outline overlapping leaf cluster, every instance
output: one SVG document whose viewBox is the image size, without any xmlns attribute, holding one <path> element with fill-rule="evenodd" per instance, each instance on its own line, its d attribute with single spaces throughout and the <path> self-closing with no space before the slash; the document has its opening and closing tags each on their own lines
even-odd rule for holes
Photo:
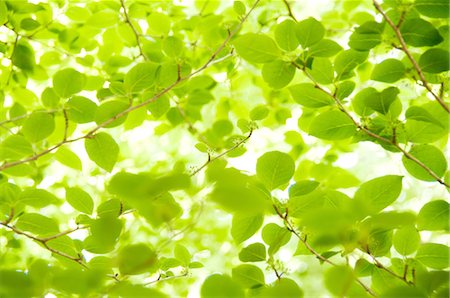
<svg viewBox="0 0 450 298">
<path fill-rule="evenodd" d="M 335 1 L 331 10 L 316 18 L 302 14 L 302 4 L 291 1 L 199 1 L 185 6 L 166 1 L 115 0 L 111 1 L 0 1 L 0 175 L 0 297 L 66 296 L 77 295 L 84 297 L 103 295 L 130 297 L 200 296 L 205 297 L 296 297 L 329 294 L 340 297 L 448 297 L 449 247 L 443 244 L 449 230 L 449 175 L 445 153 L 448 138 L 449 4 L 443 0 Z M 400 165 L 398 172 L 388 166 L 383 176 L 370 175 L 372 168 L 362 166 L 367 181 L 361 181 L 357 173 L 343 167 L 341 157 L 352 151 L 363 156 L 367 143 Z M 264 131 L 271 135 L 284 134 L 284 142 L 261 147 L 253 144 L 265 144 Z M 246 160 L 256 160 L 250 173 L 238 165 Z M 328 148 L 318 160 L 308 153 Z M 426 184 L 431 195 L 418 197 Z M 149 137 L 136 142 L 133 133 Z M 245 152 L 249 142 L 255 152 Z M 287 122 L 298 122 L 294 129 Z"/>
</svg>

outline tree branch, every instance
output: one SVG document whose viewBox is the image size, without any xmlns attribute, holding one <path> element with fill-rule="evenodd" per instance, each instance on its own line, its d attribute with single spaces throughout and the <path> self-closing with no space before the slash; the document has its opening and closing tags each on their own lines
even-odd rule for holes
<svg viewBox="0 0 450 298">
<path fill-rule="evenodd" d="M 208 160 L 201 166 L 192 173 L 191 176 L 193 176 L 195 175 L 210 164 L 211 163 L 227 154 L 236 149 L 246 142 L 251 136 L 253 132 L 253 130 L 250 130 L 249 134 L 243 139 L 235 144 L 235 145 L 218 155 L 212 158 L 211 157 L 208 153 Z"/>
<path fill-rule="evenodd" d="M 121 6 L 123 8 L 125 19 L 125 23 L 127 23 L 132 30 L 135 37 L 136 43 L 139 49 L 140 54 L 139 55 L 146 59 L 146 57 L 143 51 L 141 44 L 140 45 L 139 33 L 136 29 L 132 23 L 130 19 L 125 5 L 125 1 L 124 0 L 120 0 Z"/>
<path fill-rule="evenodd" d="M 248 17 L 260 1 L 261 0 L 256 0 L 252 7 L 242 19 L 235 29 L 235 30 L 231 32 L 218 48 L 213 52 L 208 60 L 198 69 L 185 77 L 181 77 L 176 81 L 156 94 L 152 97 L 134 106 L 131 106 L 100 124 L 99 124 L 84 135 L 78 137 L 73 139 L 68 139 L 57 144 L 34 155 L 21 160 L 7 162 L 0 166 L 0 171 L 25 163 L 36 160 L 41 157 L 66 144 L 70 143 L 93 136 L 95 132 L 111 123 L 117 119 L 133 111 L 146 106 L 171 90 L 182 82 L 187 80 L 201 72 L 212 64 L 217 56 L 227 44 L 234 35 L 236 35 Z"/>
<path fill-rule="evenodd" d="M 288 1 L 287 0 L 283 0 L 283 2 L 286 7 L 288 11 L 288 15 L 295 21 L 297 21 L 297 20 L 293 13 L 290 5 Z"/>
<path fill-rule="evenodd" d="M 373 3 L 378 12 L 380 12 L 383 17 L 395 33 L 400 43 L 402 51 L 406 54 L 409 60 L 410 60 L 418 74 L 422 83 L 423 87 L 425 87 L 445 110 L 450 114 L 450 109 L 441 97 L 433 91 L 430 85 L 427 81 L 420 67 L 408 49 L 405 41 L 400 31 L 399 26 L 395 25 L 391 19 L 387 15 L 383 10 L 380 5 L 376 0 L 373 0 Z M 401 22 L 398 24 L 401 25 Z"/>
<path fill-rule="evenodd" d="M 412 161 L 418 165 L 422 168 L 428 173 L 438 182 L 444 186 L 450 189 L 450 186 L 446 183 L 432 170 L 422 162 L 412 155 L 396 142 L 392 140 L 383 137 L 371 131 L 356 121 L 350 113 L 343 105 L 337 96 L 325 89 L 317 83 L 311 75 L 307 72 L 305 68 L 301 66 L 294 62 L 292 62 L 294 66 L 301 70 L 313 83 L 315 87 L 328 95 L 333 98 L 340 111 L 342 111 L 354 124 L 359 130 L 381 142 L 391 145 L 398 149 L 404 156 Z"/>
<path fill-rule="evenodd" d="M 413 285 L 414 283 L 410 281 L 408 281 L 406 277 L 407 273 L 407 267 L 406 265 L 405 270 L 403 276 L 398 274 L 397 274 L 388 268 L 383 265 L 370 251 L 368 247 L 366 247 L 366 251 L 365 251 L 371 258 L 374 262 L 375 266 L 385 271 L 391 275 L 403 281 L 409 285 Z"/>
<path fill-rule="evenodd" d="M 310 252 L 317 258 L 320 260 L 333 266 L 338 266 L 338 265 L 327 258 L 323 256 L 313 249 L 313 248 L 307 241 L 307 237 L 302 237 L 299 232 L 296 231 L 296 230 L 288 218 L 288 211 L 284 214 L 280 211 L 276 205 L 273 205 L 274 208 L 279 217 L 282 219 L 288 231 L 295 235 L 304 245 L 307 249 Z M 362 287 L 363 287 L 366 292 L 372 296 L 376 296 L 374 292 L 366 285 L 359 279 L 355 276 L 354 278 L 357 283 Z"/>
</svg>

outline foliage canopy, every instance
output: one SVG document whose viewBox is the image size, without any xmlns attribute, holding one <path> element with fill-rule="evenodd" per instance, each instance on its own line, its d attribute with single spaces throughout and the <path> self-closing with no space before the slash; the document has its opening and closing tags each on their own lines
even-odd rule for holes
<svg viewBox="0 0 450 298">
<path fill-rule="evenodd" d="M 307 9 L 314 1 L 269 1 L 265 0 L 219 1 L 197 0 L 192 2 L 124 0 L 92 1 L 30 1 L 0 0 L 0 297 L 70 296 L 95 297 L 101 295 L 127 297 L 308 297 L 328 295 L 343 297 L 449 297 L 448 194 L 450 176 L 447 166 L 449 57 L 449 4 L 447 0 L 330 1 L 330 8 Z"/>
</svg>

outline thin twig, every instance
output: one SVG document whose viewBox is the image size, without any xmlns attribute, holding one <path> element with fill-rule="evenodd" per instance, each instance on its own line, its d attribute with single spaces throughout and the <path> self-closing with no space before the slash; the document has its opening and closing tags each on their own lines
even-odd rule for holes
<svg viewBox="0 0 450 298">
<path fill-rule="evenodd" d="M 168 280 L 180 278 L 188 276 L 189 272 L 187 271 L 179 275 L 176 275 L 163 277 L 162 274 L 159 274 L 157 279 L 156 279 L 145 284 L 144 285 L 144 286 L 154 284 L 162 281 L 166 281 Z"/>
<path fill-rule="evenodd" d="M 409 285 L 411 285 L 414 283 L 406 279 L 407 267 L 405 267 L 405 270 L 403 276 L 398 274 L 397 274 L 388 268 L 383 265 L 370 251 L 368 247 L 366 247 L 366 251 L 365 251 L 371 258 L 374 262 L 376 267 L 377 267 L 383 270 L 393 276 L 403 281 Z"/>
<path fill-rule="evenodd" d="M 281 219 L 283 219 L 285 225 L 288 231 L 295 235 L 304 245 L 307 249 L 310 252 L 317 258 L 320 260 L 333 266 L 338 266 L 338 265 L 327 258 L 323 256 L 316 251 L 314 249 L 307 241 L 307 237 L 302 237 L 299 232 L 296 231 L 296 230 L 290 221 L 288 217 L 288 212 L 286 211 L 287 212 L 283 215 L 276 205 L 273 205 L 274 208 L 276 212 Z M 376 294 L 366 285 L 358 278 L 354 275 L 354 280 L 362 287 L 363 287 L 366 292 L 372 296 L 376 297 Z"/>
<path fill-rule="evenodd" d="M 206 162 L 192 173 L 191 172 L 191 176 L 193 176 L 195 175 L 210 164 L 211 163 L 227 154 L 236 149 L 246 142 L 251 136 L 253 132 L 253 130 L 250 130 L 249 134 L 243 139 L 235 144 L 235 145 L 218 155 L 214 157 L 210 158 L 212 157 L 208 154 L 208 158 Z"/>
<path fill-rule="evenodd" d="M 141 56 L 145 59 L 146 59 L 146 57 L 143 51 L 141 44 L 140 45 L 139 33 L 132 23 L 129 17 L 125 4 L 124 0 L 120 0 L 121 6 L 123 8 L 125 19 L 125 21 L 129 26 L 132 30 L 135 37 L 136 42 L 139 49 L 140 55 Z"/>
<path fill-rule="evenodd" d="M 320 90 L 328 95 L 333 98 L 339 109 L 341 111 L 350 119 L 359 130 L 372 137 L 382 142 L 393 146 L 403 153 L 406 158 L 411 160 L 422 168 L 428 173 L 438 182 L 444 186 L 450 189 L 450 186 L 443 180 L 432 170 L 422 162 L 412 155 L 396 142 L 394 142 L 391 140 L 383 137 L 371 131 L 362 125 L 357 121 L 353 117 L 347 109 L 343 105 L 339 99 L 336 95 L 330 92 L 318 84 L 312 76 L 307 72 L 305 68 L 301 66 L 294 62 L 292 62 L 293 65 L 304 72 L 307 77 L 312 81 L 316 88 Z"/>
<path fill-rule="evenodd" d="M 297 20 L 293 13 L 290 5 L 288 1 L 287 0 L 283 0 L 283 2 L 286 7 L 288 11 L 289 16 L 295 21 L 297 21 Z"/>
<path fill-rule="evenodd" d="M 395 33 L 401 45 L 401 48 L 413 65 L 419 76 L 423 86 L 427 89 L 443 108 L 450 114 L 450 109 L 441 97 L 433 91 L 430 85 L 426 79 L 424 75 L 422 70 L 408 49 L 405 41 L 402 35 L 398 26 L 394 24 L 392 20 L 387 15 L 376 0 L 372 0 L 375 7 L 381 14 L 386 21 Z"/>
<path fill-rule="evenodd" d="M 230 40 L 239 30 L 250 14 L 261 0 L 256 0 L 254 4 L 247 14 L 242 19 L 233 32 L 231 32 L 218 48 L 214 51 L 210 57 L 200 68 L 188 75 L 179 79 L 150 98 L 134 106 L 131 106 L 110 118 L 102 123 L 99 124 L 84 135 L 78 137 L 73 139 L 69 139 L 59 143 L 34 155 L 21 160 L 14 161 L 6 163 L 0 166 L 0 171 L 25 163 L 36 160 L 41 157 L 66 144 L 74 142 L 83 139 L 92 137 L 98 130 L 113 122 L 117 119 L 126 115 L 135 110 L 142 108 L 155 101 L 178 85 L 182 82 L 187 80 L 196 75 L 214 63 L 215 57 L 220 53 Z"/>
</svg>

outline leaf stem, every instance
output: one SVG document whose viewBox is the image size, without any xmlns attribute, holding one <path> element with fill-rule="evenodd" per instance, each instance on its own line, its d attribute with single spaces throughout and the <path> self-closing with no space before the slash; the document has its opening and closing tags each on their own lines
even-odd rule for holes
<svg viewBox="0 0 450 298">
<path fill-rule="evenodd" d="M 146 59 L 146 57 L 143 51 L 141 43 L 139 38 L 140 34 L 139 33 L 132 23 L 130 19 L 125 5 L 125 1 L 124 0 L 120 0 L 121 6 L 123 10 L 125 19 L 125 23 L 127 23 L 132 30 L 136 41 L 136 43 L 139 49 L 140 54 L 139 55 Z"/>
</svg>

